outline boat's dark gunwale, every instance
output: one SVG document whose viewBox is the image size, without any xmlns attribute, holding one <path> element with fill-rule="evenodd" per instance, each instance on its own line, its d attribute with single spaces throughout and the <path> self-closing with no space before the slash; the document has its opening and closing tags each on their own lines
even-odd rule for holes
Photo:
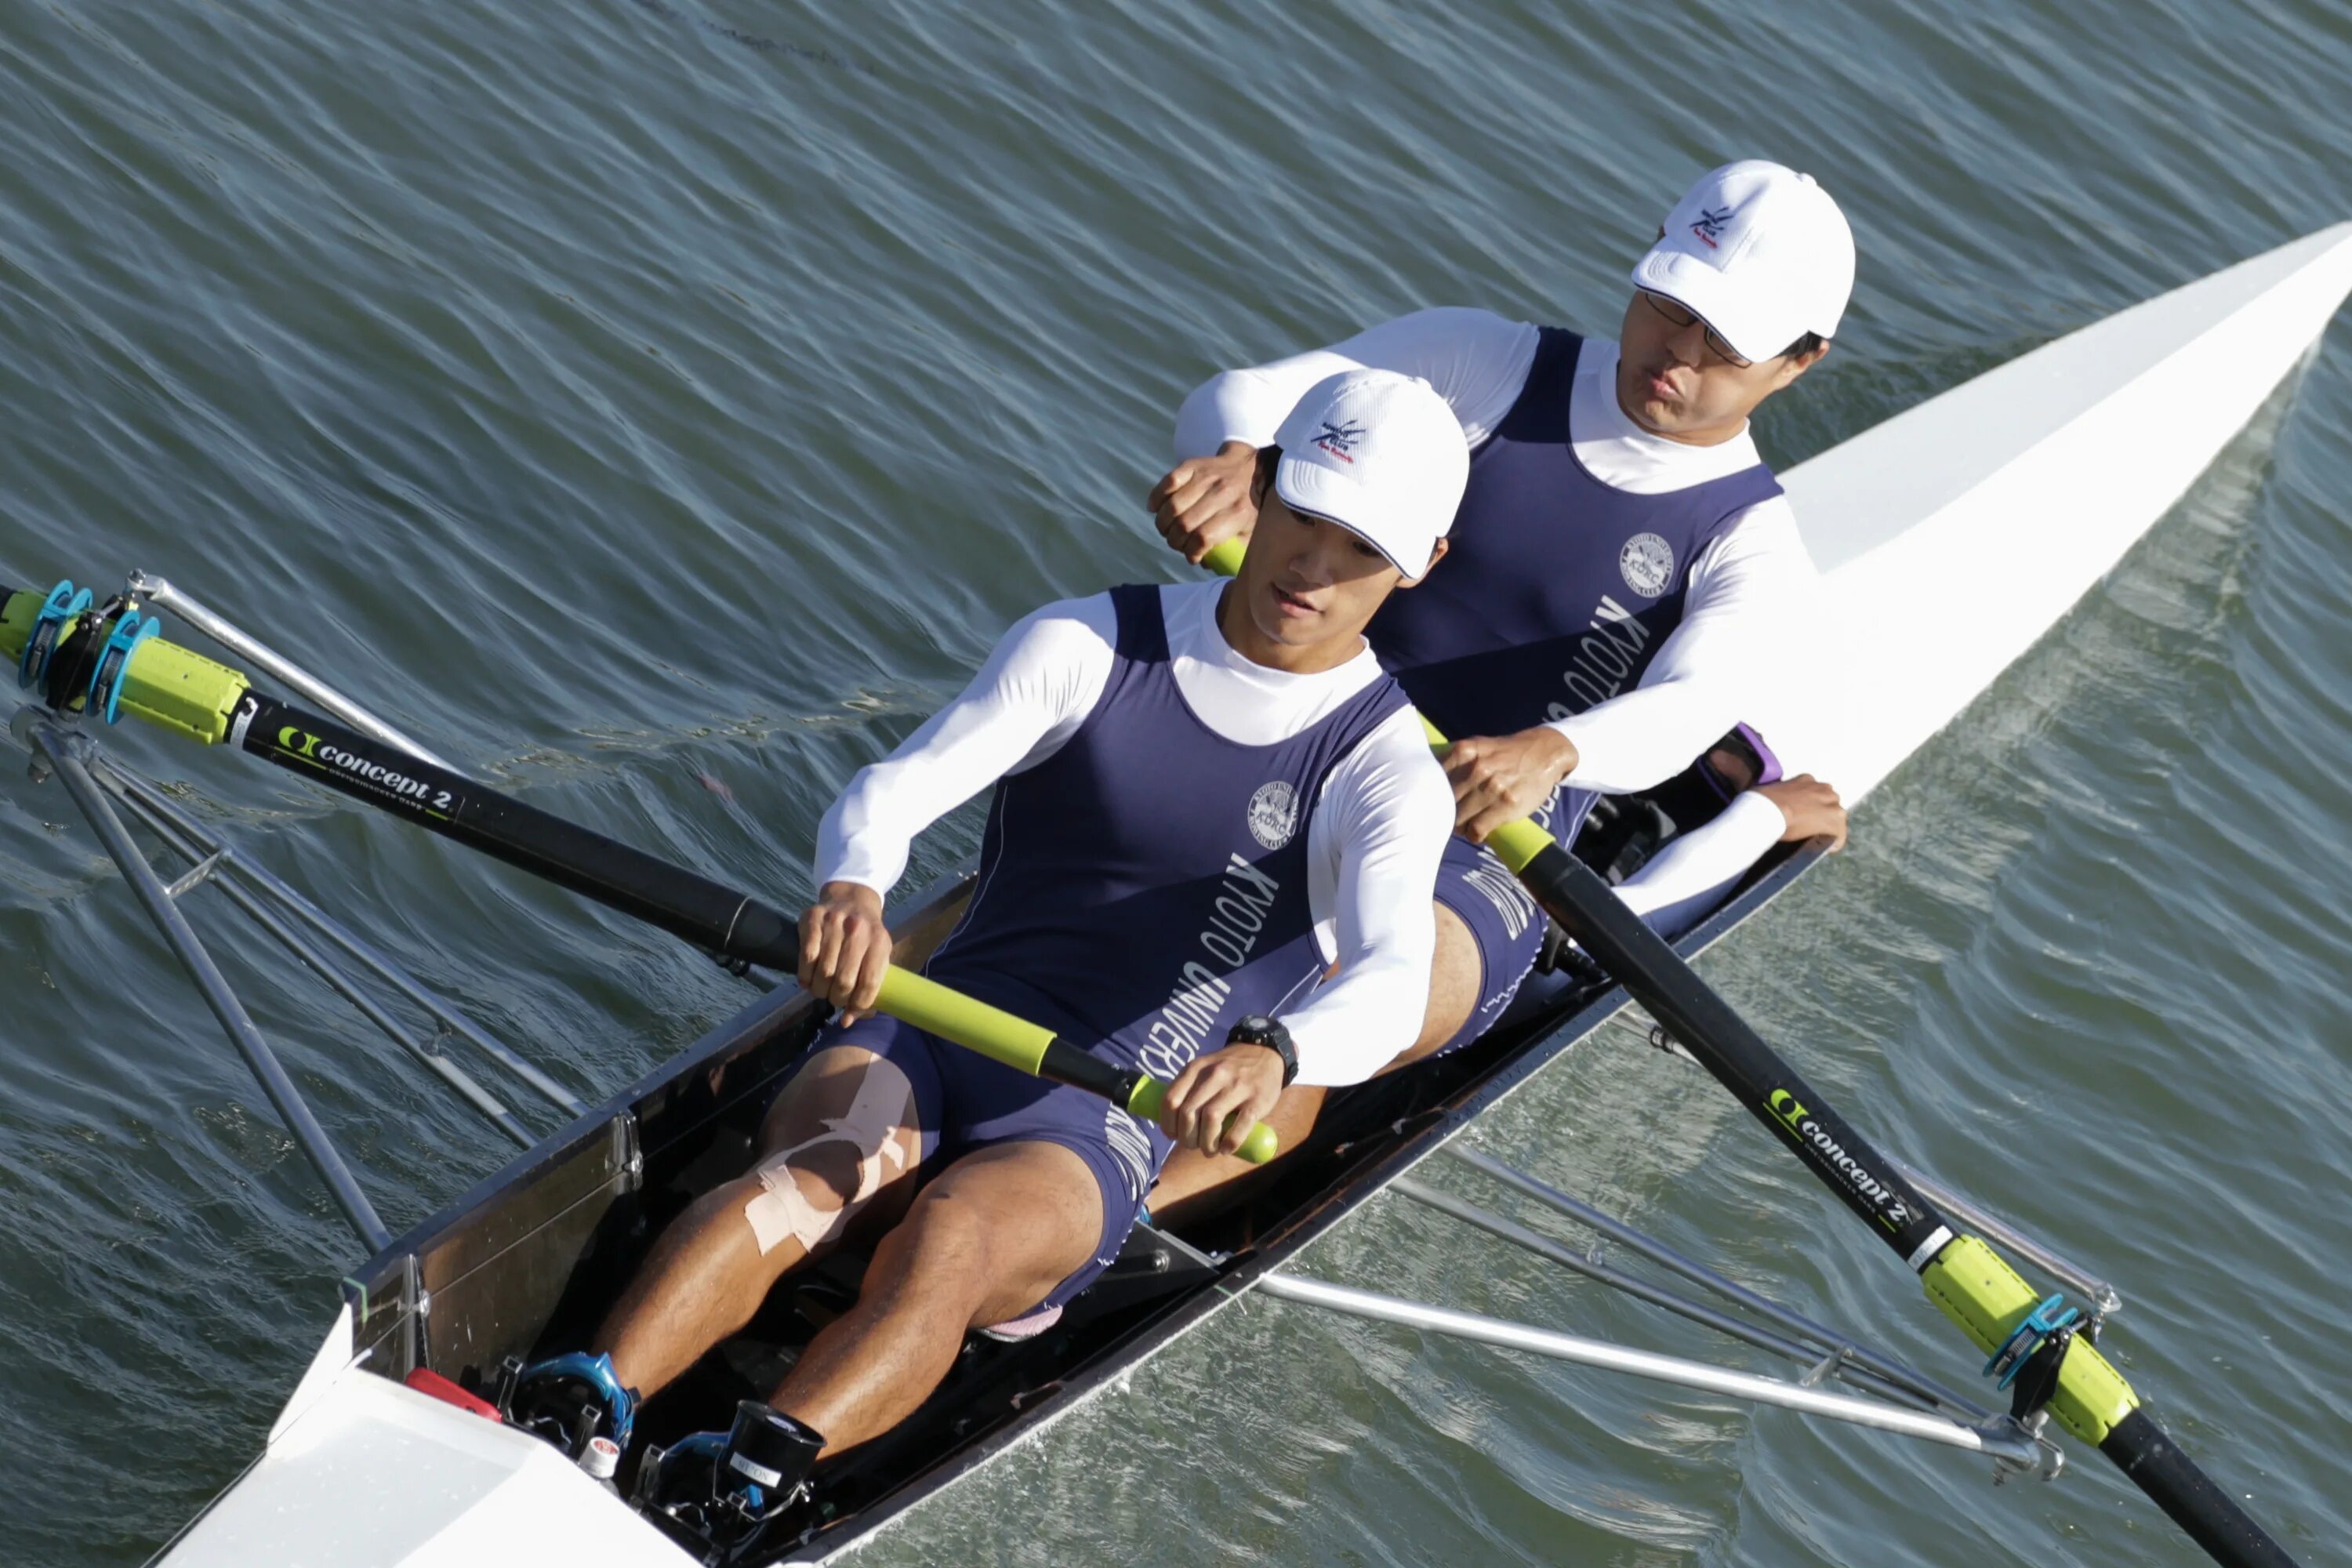
<svg viewBox="0 0 2352 1568">
<path fill-rule="evenodd" d="M 1024 1408 L 1018 1419 L 961 1446 L 896 1489 L 781 1558 L 778 1563 L 822 1563 L 839 1555 L 1097 1395 L 1160 1350 L 1240 1297 L 1262 1276 L 1283 1266 L 1549 1064 L 1581 1042 L 1632 1002 L 1620 987 L 1602 994 L 1464 1086 L 1417 1131 L 1372 1164 L 1354 1173 L 1305 1205 L 1255 1246 L 1234 1258 L 1214 1280 L 1171 1300 L 1165 1308 L 1071 1367 L 1052 1392 Z M 1770 866 L 1709 917 L 1674 943 L 1685 958 L 1695 958 L 1784 891 L 1824 856 L 1826 840 L 1815 840 Z"/>
</svg>

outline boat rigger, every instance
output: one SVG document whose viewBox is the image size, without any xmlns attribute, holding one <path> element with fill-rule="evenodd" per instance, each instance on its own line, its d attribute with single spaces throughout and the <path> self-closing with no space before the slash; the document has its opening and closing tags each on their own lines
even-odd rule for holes
<svg viewBox="0 0 2352 1568">
<path fill-rule="evenodd" d="M 2016 623 L 1967 647 L 1956 660 L 1949 641 L 1890 639 L 1885 662 L 1862 675 L 1860 697 L 1911 686 L 1925 696 L 1901 718 L 1852 737 L 1841 776 L 1874 783 L 1982 689 L 2010 657 L 2003 649 L 2019 635 L 2030 642 L 2161 512 L 2294 366 L 2352 283 L 2352 231 L 2340 228 L 2289 247 L 2077 334 L 1949 395 L 1954 419 L 1934 418 L 1945 398 L 1904 416 L 1919 493 L 1910 497 L 1893 480 L 1878 488 L 1878 509 L 1862 517 L 1810 499 L 1802 510 L 1825 529 L 1816 551 L 1829 569 L 1835 615 L 1855 625 L 1869 610 L 1862 586 L 1900 557 L 1913 573 L 1965 570 L 1965 557 L 1989 538 L 2000 543 L 2015 532 L 2047 542 L 2053 522 L 2018 476 L 2058 476 L 2073 486 L 2100 485 L 2129 467 L 2128 504 L 2059 515 L 2091 537 L 2037 557 L 2054 563 L 2023 608 L 2004 603 Z M 453 1517 L 420 1521 L 397 1542 L 347 1530 L 346 1510 L 302 1507 L 303 1486 L 315 1490 L 322 1462 L 364 1452 L 385 1458 L 399 1450 L 383 1438 L 394 1415 L 411 1434 L 441 1432 L 429 1395 L 398 1385 L 413 1367 L 437 1363 L 463 1378 L 471 1357 L 494 1356 L 501 1344 L 525 1351 L 567 1307 L 568 1291 L 590 1288 L 614 1266 L 593 1237 L 598 1216 L 612 1218 L 675 1189 L 713 1126 L 723 1135 L 727 1107 L 750 1091 L 740 1080 L 719 1092 L 703 1087 L 714 1067 L 773 1076 L 804 1038 L 809 1019 L 785 998 L 761 1005 L 663 1074 L 573 1124 L 440 1217 L 387 1247 L 353 1276 L 356 1294 L 341 1330 L 297 1393 L 263 1462 L 181 1546 L 177 1562 L 249 1561 L 260 1531 L 313 1526 L 338 1542 L 341 1560 L 354 1562 L 468 1562 L 458 1543 L 520 1539 L 514 1509 L 581 1508 L 595 1518 L 604 1494 L 577 1470 L 536 1492 L 519 1488 L 494 1505 L 488 1486 Z M 791 1561 L 831 1556 L 1068 1410 L 1171 1338 L 1205 1321 L 1233 1294 L 1276 1273 L 1298 1247 L 1380 1191 L 1394 1189 L 1402 1173 L 1620 1004 L 1614 994 L 1601 994 L 1538 1038 L 1503 1042 L 1433 1085 L 1416 1111 L 1348 1130 L 1364 1140 L 1352 1153 L 1331 1152 L 1297 1173 L 1272 1207 L 1258 1211 L 1255 1238 L 1206 1250 L 1175 1237 L 1143 1236 L 1153 1287 L 1122 1276 L 1114 1284 L 1144 1292 L 1070 1330 L 1064 1340 L 1006 1352 L 976 1352 L 970 1378 L 950 1390 L 966 1423 L 941 1422 L 844 1481 L 845 1513 L 786 1552 Z M 58 713 L 115 705 L 118 716 L 151 717 L 184 733 L 226 741 L 241 698 L 220 705 L 226 689 L 204 669 L 210 660 L 174 665 L 162 637 L 122 627 L 122 607 L 104 617 L 105 635 L 81 644 L 79 682 L 40 683 L 40 695 L 63 699 L 20 713 L 16 730 L 54 762 L 80 803 L 121 804 L 143 824 L 169 823 L 127 773 L 97 748 L 87 716 L 78 723 Z M 1743 1099 L 1800 1153 L 1808 1145 L 1835 1172 L 1862 1170 L 1876 1190 L 1916 1195 L 1924 1212 L 1952 1217 L 1952 1205 L 1822 1119 L 1825 1107 L 1796 1079 L 1743 1089 Z M 2198 1477 L 2176 1449 L 2143 1448 L 2136 1477 L 2223 1562 L 2286 1562 L 2276 1544 L 2244 1531 L 2198 1495 Z M 1969 1405 L 1917 1374 L 1853 1352 L 1837 1337 L 1794 1321 L 1773 1320 L 1750 1343 L 1779 1335 L 1784 1346 L 1817 1355 L 1822 1373 L 1874 1394 L 1891 1392 L 1965 1415 Z M 2046 1310 L 2028 1293 L 1991 1326 L 2007 1331 L 1990 1350 L 2012 1392 L 2040 1366 L 2066 1366 L 2100 1313 L 2068 1321 L 2063 1306 Z M 1632 972 L 1653 966 L 1643 984 L 1662 1000 L 1661 1021 L 1685 1045 L 1724 1038 L 1703 997 L 1675 995 L 1676 959 L 1644 951 L 1638 934 L 1623 931 L 1621 959 Z M 178 914 L 177 900 L 207 881 L 229 883 L 236 862 L 194 834 L 163 842 L 193 858 L 190 872 L 172 886 L 124 870 L 160 917 Z M 414 820 L 427 820 L 435 805 L 379 788 L 387 782 L 322 771 L 317 759 L 271 758 Z M 479 812 L 448 815 L 487 849 L 520 821 L 554 836 L 530 841 L 536 853 L 562 839 L 549 825 L 501 813 L 532 808 L 481 797 Z M 0 622 L 0 653 L 18 659 L 38 638 L 47 594 L 11 595 Z M 1853 474 L 1843 447 L 1790 474 L 1791 486 L 1813 482 L 1828 494 L 1869 492 L 1870 481 Z M 1802 857 L 1772 869 L 1697 939 L 1706 941 L 1767 900 L 1801 869 Z M 2000 1282 L 1991 1266 L 1956 1242 L 1938 1248 L 1936 1257 L 1954 1263 L 1961 1290 L 1989 1290 Z M 654 893 L 660 920 L 676 920 L 691 885 L 625 880 L 610 889 L 614 900 Z M 1425 1312 L 1426 1326 L 1514 1343 L 1531 1354 L 1577 1349 L 1542 1342 L 1541 1331 L 1509 1336 L 1481 1323 L 1443 1323 Z M 623 1510 L 588 1561 L 651 1561 L 619 1525 Z M 373 743 L 354 725 L 329 721 L 303 731 L 345 751 Z M 443 774 L 394 749 L 379 755 L 380 765 L 408 779 L 442 780 Z M 1964 416 L 2030 404 L 2049 424 L 2036 434 L 2014 421 Z M 1954 1425 L 1987 1428 L 1979 1451 L 2000 1452 L 2001 1419 L 1986 1412 Z M 76 616 L 60 613 L 45 642 L 52 656 L 67 647 Z M 728 921 L 721 932 L 731 940 L 734 914 L 753 918 L 740 899 L 715 915 L 716 903 L 695 911 Z M 1603 910 L 1580 931 L 1599 952 L 1611 940 Z M 1895 1241 L 1915 1216 L 1908 1213 L 1871 1221 Z M 447 1408 L 479 1429 L 478 1444 L 516 1436 Z M 1344 1304 L 1326 1290 L 1321 1305 L 1387 1312 L 1389 1305 L 1359 1300 Z M 1900 467 L 1906 451 L 1880 442 L 1867 455 Z M 1870 1213 L 1874 1194 L 1850 1179 L 1850 1205 Z M 2159 445 L 2147 446 L 2147 417 L 2168 416 Z M 410 1453 L 455 1454 L 453 1427 L 448 1444 L 435 1438 Z M 563 873 L 568 886 L 604 879 L 574 866 Z M 104 834 L 110 848 L 138 854 L 126 834 Z M 239 742 L 247 751 L 262 714 L 257 709 Z M 1829 1148 L 1804 1129 L 1807 1121 L 1826 1133 Z M 2145 1413 L 2132 1411 L 2112 1424 L 2115 1430 Z M 2145 416 L 2137 423 L 2112 413 L 2117 407 Z M 2101 1394 L 2092 1388 L 2083 1401 L 2095 1410 Z M 482 1245 L 489 1233 L 505 1237 L 495 1249 Z M 1683 1299 L 1675 1310 L 1698 1311 L 1696 1302 Z M 169 669 L 173 678 L 154 684 L 147 677 Z M 453 791 L 471 782 L 449 773 Z M 2056 1276 L 2046 1258 L 2034 1267 Z M 2071 1327 L 2071 1342 L 2051 1353 Z M 509 841 L 503 858 L 521 852 Z M 2022 630 L 2040 613 L 2040 628 Z M 491 1520 L 507 1521 L 502 1538 Z"/>
</svg>

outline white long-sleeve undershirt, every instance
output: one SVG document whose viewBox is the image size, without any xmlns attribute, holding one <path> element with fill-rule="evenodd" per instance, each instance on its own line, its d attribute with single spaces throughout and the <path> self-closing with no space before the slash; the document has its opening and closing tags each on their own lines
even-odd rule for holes
<svg viewBox="0 0 2352 1568">
<path fill-rule="evenodd" d="M 1454 814 L 1451 792 L 1409 708 L 1379 727 L 1328 773 L 1307 828 L 1308 898 L 1319 952 L 1339 971 L 1284 1015 L 1299 1058 L 1298 1082 L 1336 1086 L 1367 1079 L 1415 1040 L 1425 1011 L 1435 939 L 1430 896 Z M 902 876 L 914 836 L 1001 778 L 1037 765 L 1064 746 L 1096 706 L 1112 671 L 1118 617 L 1108 595 L 1047 605 L 1009 629 L 969 686 L 884 760 L 861 770 L 821 820 L 814 858 L 817 882 L 853 881 L 886 893 Z M 1339 708 L 1382 674 L 1369 648 L 1339 668 L 1310 675 L 1291 675 L 1252 663 L 1233 649 L 1215 622 L 1223 584 L 1207 581 L 1160 589 L 1175 680 L 1192 713 L 1214 731 L 1241 745 L 1269 745 L 1299 733 Z"/>
<path fill-rule="evenodd" d="M 1616 890 L 1621 900 L 1663 936 L 1675 937 L 1722 901 L 1744 874 L 1784 836 L 1788 823 L 1778 806 L 1768 797 L 1750 791 L 1735 798 L 1719 816 L 1699 827 L 1671 839 Z"/>
<path fill-rule="evenodd" d="M 1785 497 L 1775 497 L 1743 510 L 1691 561 L 1683 620 L 1664 641 L 1635 689 L 1550 725 L 1576 745 L 1580 759 L 1567 782 L 1604 794 L 1649 788 L 1682 771 L 1738 722 L 1755 723 L 1790 706 L 1790 685 L 1803 679 L 1801 637 L 1811 623 L 1817 575 Z M 1538 328 L 1475 308 L 1436 308 L 1396 318 L 1324 349 L 1213 376 L 1187 397 L 1177 416 L 1177 459 L 1208 455 L 1231 439 L 1265 446 L 1300 395 L 1325 376 L 1362 364 L 1422 376 L 1447 399 L 1475 448 L 1487 440 L 1522 393 L 1539 342 Z M 1576 458 L 1600 481 L 1633 494 L 1663 494 L 1736 473 L 1760 461 L 1748 431 L 1714 446 L 1691 446 L 1652 435 L 1633 422 L 1615 398 L 1617 344 L 1587 337 L 1580 349 L 1570 395 L 1570 432 Z M 1752 847 L 1762 821 L 1750 809 L 1744 831 L 1697 832 L 1675 857 L 1675 876 L 1720 886 L 1734 880 L 1779 835 Z M 1763 730 L 1778 749 L 1783 738 Z"/>
</svg>

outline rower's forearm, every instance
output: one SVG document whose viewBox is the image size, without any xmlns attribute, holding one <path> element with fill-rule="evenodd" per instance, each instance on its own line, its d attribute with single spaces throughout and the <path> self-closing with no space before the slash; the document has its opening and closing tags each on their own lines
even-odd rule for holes
<svg viewBox="0 0 2352 1568">
<path fill-rule="evenodd" d="M 860 770 L 820 821 L 812 862 L 816 886 L 835 881 L 855 882 L 886 893 L 904 874 L 915 838 L 942 816 L 991 785 L 1030 751 L 1041 724 L 1008 722 L 1002 703 L 973 700 L 969 693 L 931 718 L 889 757 Z"/>
<path fill-rule="evenodd" d="M 1299 1053 L 1299 1083 L 1331 1086 L 1366 1080 L 1414 1043 L 1426 1010 L 1437 936 L 1432 898 L 1454 815 L 1451 788 L 1429 752 L 1418 716 L 1404 709 L 1391 718 L 1331 778 L 1310 826 L 1309 858 L 1328 873 L 1309 878 L 1310 911 L 1320 931 L 1328 931 L 1333 973 L 1286 1018 Z"/>
<path fill-rule="evenodd" d="M 985 788 L 1003 770 L 989 768 L 986 723 L 959 723 L 954 703 L 928 721 L 889 757 L 859 770 L 819 822 L 813 857 L 813 873 L 818 888 L 835 881 L 857 883 L 886 894 L 904 874 L 916 837 L 974 793 L 973 779 Z"/>
<path fill-rule="evenodd" d="M 1694 914 L 1708 910 L 1779 841 L 1786 828 L 1786 819 L 1769 798 L 1750 793 L 1737 797 L 1717 818 L 1673 839 L 1616 890 L 1621 900 L 1663 935 L 1675 936 Z"/>
<path fill-rule="evenodd" d="M 847 791 L 829 807 L 818 826 L 813 857 L 813 878 L 818 889 L 835 882 L 856 883 L 887 895 L 903 875 L 911 851 L 912 833 L 877 826 L 870 819 L 869 804 L 860 792 L 866 779 L 862 771 Z"/>
<path fill-rule="evenodd" d="M 1666 680 L 1626 694 L 1548 725 L 1576 747 L 1577 762 L 1566 782 L 1601 794 L 1626 794 L 1653 787 L 1683 772 L 1744 719 L 1742 691 L 1737 682 L 1703 678 Z"/>
<path fill-rule="evenodd" d="M 1414 1043 L 1428 1005 L 1431 957 L 1377 952 L 1323 984 L 1305 1005 L 1283 1015 L 1300 1062 L 1297 1084 L 1332 1087 L 1364 1082 L 1374 1077 Z"/>
<path fill-rule="evenodd" d="M 1098 698 L 1110 672 L 1116 620 L 1107 594 L 1044 606 L 1010 628 L 967 687 L 881 761 L 860 770 L 821 823 L 813 864 L 817 885 L 843 879 L 886 891 L 903 874 L 914 838 L 945 815 L 1013 772 L 1045 760 L 1077 728 Z"/>
</svg>

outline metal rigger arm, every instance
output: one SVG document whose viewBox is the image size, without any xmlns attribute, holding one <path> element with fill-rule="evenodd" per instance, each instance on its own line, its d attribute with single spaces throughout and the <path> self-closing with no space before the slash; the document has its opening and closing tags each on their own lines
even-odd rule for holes
<svg viewBox="0 0 2352 1568">
<path fill-rule="evenodd" d="M 352 1229 L 372 1254 L 391 1238 L 352 1170 L 224 975 L 181 905 L 185 898 L 208 884 L 520 1147 L 531 1146 L 532 1131 L 494 1093 L 437 1047 L 453 1038 L 503 1067 L 541 1100 L 570 1118 L 584 1110 L 580 1098 L 473 1022 L 291 887 L 187 816 L 164 792 L 108 754 L 89 731 L 89 719 L 151 702 L 175 721 L 166 726 L 192 733 L 212 671 L 228 672 L 184 650 L 178 681 L 159 689 L 125 679 L 134 651 L 144 662 L 163 663 L 143 605 L 164 603 L 353 726 L 426 758 L 430 754 L 353 701 L 159 580 L 137 573 L 110 616 L 90 616 L 91 598 L 68 586 L 40 597 L 0 595 L 0 647 L 27 699 L 8 725 L 9 736 L 30 753 L 32 778 L 60 782 L 253 1073 Z M 168 883 L 139 845 L 134 826 L 187 867 Z M 431 1028 L 423 1033 L 395 1016 L 378 992 L 424 1015 Z M 110 625 L 108 637 L 75 639 L 73 621 L 88 616 L 88 626 Z M 51 695 L 69 692 L 79 700 L 58 706 Z"/>
</svg>

